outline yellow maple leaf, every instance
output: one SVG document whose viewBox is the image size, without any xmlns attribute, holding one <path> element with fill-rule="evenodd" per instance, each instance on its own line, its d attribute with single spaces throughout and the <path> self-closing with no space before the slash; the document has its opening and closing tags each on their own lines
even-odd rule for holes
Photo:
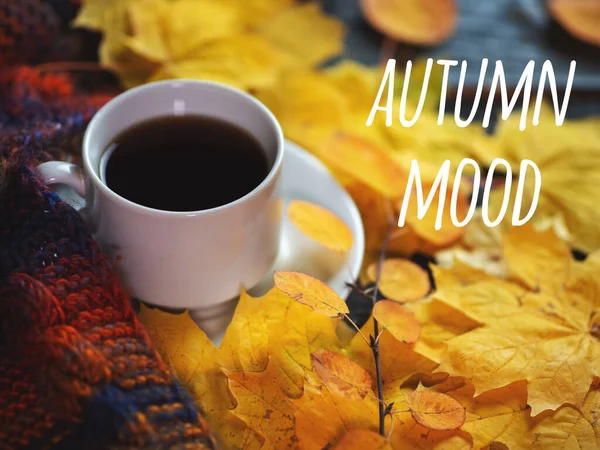
<svg viewBox="0 0 600 450">
<path fill-rule="evenodd" d="M 294 301 L 276 288 L 261 298 L 254 298 L 242 292 L 235 314 L 219 348 L 216 348 L 186 313 L 177 315 L 143 307 L 139 317 L 147 327 L 151 337 L 163 357 L 206 414 L 213 431 L 225 448 L 260 448 L 264 443 L 279 448 L 279 444 L 293 437 L 293 425 L 291 434 L 268 432 L 258 422 L 259 418 L 252 413 L 253 409 L 265 404 L 265 399 L 272 399 L 280 408 L 279 412 L 273 411 L 274 417 L 291 413 L 286 402 L 301 395 L 307 374 L 313 370 L 311 355 L 318 350 L 341 351 L 341 346 L 335 332 L 335 323 L 328 318 L 311 312 L 310 308 Z M 262 386 L 263 380 L 268 381 L 269 386 Z"/>
<path fill-rule="evenodd" d="M 372 396 L 367 396 L 360 400 L 350 399 L 330 391 L 326 388 L 320 386 L 313 377 L 308 377 L 307 381 L 304 386 L 304 396 L 290 401 L 293 409 L 296 422 L 295 427 L 299 448 L 303 449 L 326 448 L 335 444 L 341 440 L 347 430 L 355 428 L 369 429 L 375 432 L 377 425 L 377 402 Z"/>
<path fill-rule="evenodd" d="M 487 227 L 483 222 L 480 209 L 475 212 L 473 220 L 466 228 L 465 233 L 455 245 L 437 252 L 435 255 L 438 267 L 450 269 L 458 265 L 464 277 L 471 278 L 480 270 L 490 276 L 502 279 L 509 279 L 509 270 L 507 256 L 512 254 L 512 261 L 518 261 L 522 258 L 521 268 L 513 267 L 511 276 L 519 278 L 517 273 L 522 269 L 535 277 L 537 281 L 529 279 L 530 283 L 540 282 L 538 274 L 543 274 L 546 279 L 552 279 L 549 273 L 542 270 L 537 271 L 528 264 L 537 259 L 537 265 L 544 265 L 543 258 L 539 258 L 539 253 L 545 251 L 543 246 L 535 246 L 532 241 L 527 241 L 526 235 L 530 234 L 536 242 L 544 239 L 535 237 L 547 233 L 548 237 L 556 235 L 565 243 L 572 241 L 561 215 L 549 216 L 521 227 L 513 227 L 506 223 L 496 227 Z M 515 249 L 512 253 L 507 245 L 508 240 L 515 240 Z M 566 244 L 560 244 L 565 248 Z"/>
<path fill-rule="evenodd" d="M 242 292 L 234 315 L 222 341 L 218 353 L 218 362 L 221 367 L 232 372 L 261 371 L 265 369 L 269 358 L 275 359 L 281 368 L 286 374 L 287 380 L 300 389 L 304 382 L 304 372 L 312 369 L 311 354 L 318 350 L 338 351 L 340 347 L 333 322 L 327 317 L 313 313 L 310 308 L 294 301 L 286 293 L 274 288 L 262 297 L 254 298 Z"/>
<path fill-rule="evenodd" d="M 221 342 L 218 360 L 220 366 L 232 372 L 255 371 L 261 371 L 265 369 L 268 361 L 269 351 L 268 329 L 271 323 L 281 319 L 289 302 L 290 301 L 282 296 L 271 296 L 272 307 L 265 309 L 263 302 L 250 296 L 246 292 L 242 291 L 233 317 Z"/>
<path fill-rule="evenodd" d="M 446 285 L 438 284 L 438 291 L 431 297 L 450 306 L 473 321 L 480 324 L 492 323 L 496 319 L 516 314 L 521 311 L 522 301 L 527 292 L 523 287 L 506 281 L 491 278 L 487 278 L 464 285 Z"/>
<path fill-rule="evenodd" d="M 127 9 L 137 0 L 112 0 L 104 1 L 84 0 L 77 16 L 73 22 L 73 26 L 78 27 L 82 27 L 92 29 L 98 31 L 103 31 L 108 29 L 121 30 L 125 31 L 128 27 L 127 18 Z"/>
<path fill-rule="evenodd" d="M 227 378 L 218 364 L 217 350 L 205 333 L 200 330 L 187 313 L 174 315 L 155 309 L 150 309 L 142 305 L 139 317 L 145 325 L 150 337 L 158 349 L 165 362 L 172 367 L 177 378 L 196 400 L 201 399 L 201 407 L 213 431 L 221 442 L 225 441 L 233 448 L 250 448 L 257 449 L 261 447 L 263 438 L 247 427 L 246 423 L 230 412 L 236 406 L 229 392 Z"/>
<path fill-rule="evenodd" d="M 445 353 L 448 341 L 453 338 L 477 327 L 480 324 L 462 313 L 435 298 L 432 298 L 425 301 L 406 305 L 406 308 L 413 312 L 421 325 L 421 332 L 419 338 L 412 349 L 417 353 L 424 356 L 435 363 L 440 363 L 443 354 Z"/>
<path fill-rule="evenodd" d="M 371 349 L 359 334 L 346 348 L 342 347 L 335 333 L 335 321 L 316 313 L 275 288 L 263 297 L 253 298 L 243 293 L 230 326 L 219 348 L 215 347 L 192 321 L 187 313 L 175 315 L 143 308 L 140 315 L 161 353 L 205 412 L 214 432 L 225 448 L 309 448 L 333 446 L 343 441 L 347 430 L 359 429 L 376 431 L 378 418 L 377 400 L 371 391 L 374 369 Z M 412 345 L 401 344 L 385 329 L 379 340 L 386 393 L 391 397 L 412 374 L 431 373 L 437 363 L 415 352 Z M 410 424 L 396 427 L 391 441 L 403 448 L 464 448 L 465 438 L 460 434 L 431 430 L 414 422 L 409 413 Z M 451 412 L 441 412 L 438 417 L 424 405 L 422 409 L 413 405 L 419 420 L 431 427 L 443 427 Z M 363 327 L 363 334 L 369 333 L 372 322 Z"/>
<path fill-rule="evenodd" d="M 304 67 L 313 67 L 340 53 L 343 47 L 344 27 L 338 20 L 325 16 L 321 11 L 317 3 L 307 3 L 290 7 L 281 11 L 264 24 L 260 31 L 265 37 L 287 53 L 293 56 L 297 66 Z"/>
<path fill-rule="evenodd" d="M 374 99 L 373 95 L 379 87 L 380 77 L 383 73 L 381 69 L 365 66 L 354 61 L 348 60 L 344 60 L 336 64 L 327 68 L 322 72 L 323 78 L 327 83 L 338 91 L 344 93 L 344 97 L 348 105 L 349 113 L 353 111 L 358 111 L 368 115 L 368 111 L 372 106 Z"/>
<path fill-rule="evenodd" d="M 547 409 L 555 409 L 566 403 L 581 406 L 593 380 L 600 370 L 600 342 L 595 335 L 595 324 L 594 320 L 600 307 L 600 302 L 597 294 L 600 290 L 600 274 L 596 265 L 587 271 L 584 264 L 580 270 L 572 270 L 567 282 L 548 290 L 519 292 L 520 287 L 507 282 L 491 281 L 482 281 L 458 288 L 442 288 L 436 297 L 484 325 L 450 340 L 447 351 L 443 356 L 439 371 L 468 377 L 473 381 L 477 394 L 523 380 L 527 380 L 528 400 L 534 416 Z"/>
<path fill-rule="evenodd" d="M 563 285 L 570 275 L 570 266 L 574 265 L 569 247 L 563 241 L 559 240 L 553 230 L 537 232 L 528 224 L 522 227 L 514 228 L 503 236 L 503 250 L 509 270 L 509 276 L 522 283 L 530 290 L 543 289 L 546 285 L 557 286 Z"/>
<path fill-rule="evenodd" d="M 452 397 L 465 407 L 467 412 L 465 422 L 460 429 L 470 434 L 473 441 L 473 448 L 479 449 L 497 446 L 502 444 L 511 449 L 521 449 L 530 448 L 531 442 L 529 438 L 531 429 L 535 423 L 530 414 L 530 409 L 527 404 L 527 390 L 525 382 L 519 382 L 497 389 L 486 392 L 478 397 L 474 397 L 475 388 L 467 378 L 451 377 L 441 383 L 430 387 L 431 391 L 444 393 Z"/>
<path fill-rule="evenodd" d="M 600 136 L 597 131 L 597 118 L 580 121 L 567 121 L 561 126 L 555 126 L 554 111 L 545 104 L 541 111 L 540 126 L 529 127 L 522 132 L 519 128 L 519 119 L 517 114 L 500 124 L 495 137 L 497 143 L 495 155 L 506 159 L 510 162 L 514 172 L 518 174 L 521 160 L 526 159 L 532 160 L 538 166 L 543 178 L 538 206 L 533 218 L 533 224 L 558 215 L 563 217 L 569 231 L 573 237 L 573 244 L 586 252 L 600 247 L 600 214 L 595 201 L 600 195 Z M 523 203 L 523 211 L 528 210 L 533 198 L 534 182 L 528 180 L 525 184 Z M 498 189 L 491 199 L 491 218 L 499 211 L 504 195 L 504 188 Z M 511 190 L 515 193 L 517 186 L 516 177 Z M 504 219 L 510 221 L 510 215 Z"/>
<path fill-rule="evenodd" d="M 484 271 L 465 263 L 460 260 L 451 262 L 453 263 L 447 267 L 439 265 L 431 265 L 430 267 L 437 284 L 441 286 L 449 286 L 453 284 L 460 285 L 467 285 L 479 281 L 493 279 L 493 276 Z"/>
<path fill-rule="evenodd" d="M 414 158 L 431 164 L 437 170 L 446 159 L 450 159 L 455 166 L 465 157 L 473 157 L 478 160 L 491 161 L 495 152 L 492 148 L 495 142 L 479 128 L 473 127 L 461 128 L 448 120 L 441 126 L 437 125 L 438 113 L 428 107 L 424 109 L 419 119 L 413 127 L 386 126 L 384 114 L 377 115 L 372 126 L 365 125 L 380 85 L 382 72 L 380 67 L 367 67 L 354 62 L 343 61 L 331 67 L 317 72 L 303 73 L 292 72 L 281 78 L 279 82 L 257 93 L 258 97 L 270 107 L 281 121 L 286 134 L 316 154 L 320 154 L 319 141 L 315 137 L 327 138 L 340 132 L 352 134 L 392 153 L 397 153 L 410 160 Z M 409 91 L 409 97 L 420 94 L 420 86 L 415 82 Z M 399 109 L 399 100 L 395 100 L 393 108 L 395 112 Z M 422 64 L 417 63 L 414 68 L 417 73 Z M 435 95 L 429 93 L 428 98 L 435 99 Z"/>
<path fill-rule="evenodd" d="M 590 442 L 591 418 L 598 408 L 591 402 L 586 374 L 599 372 L 600 363 L 592 357 L 599 349 L 595 342 L 600 317 L 595 302 L 585 310 L 583 300 L 596 291 L 594 278 L 600 265 L 594 259 L 579 266 L 565 284 L 564 291 L 576 297 L 577 311 L 566 314 L 559 304 L 550 309 L 549 302 L 558 291 L 530 292 L 520 285 L 517 292 L 526 292 L 513 303 L 498 296 L 511 283 L 477 275 L 456 287 L 455 279 L 465 279 L 461 273 L 448 277 L 432 299 L 397 307 L 411 309 L 423 323 L 420 339 L 414 344 L 401 343 L 384 327 L 397 325 L 391 312 L 376 312 L 384 328 L 379 338 L 383 396 L 388 405 L 393 402 L 394 417 L 386 420 L 390 448 L 451 449 L 505 445 L 511 448 L 531 448 L 543 435 L 545 445 L 552 446 L 554 429 L 566 430 L 569 423 L 575 424 L 555 442 Z M 349 430 L 377 431 L 377 400 L 368 392 L 376 377 L 372 350 L 363 337 L 373 333 L 373 321 L 368 321 L 346 347 L 342 347 L 334 331 L 335 322 L 275 289 L 263 297 L 254 299 L 243 292 L 236 314 L 220 348 L 215 348 L 186 314 L 174 315 L 144 308 L 141 315 L 162 355 L 200 404 L 219 439 L 228 448 L 312 448 L 342 445 Z M 554 357 L 568 354 L 564 346 L 575 346 L 571 328 L 592 313 L 588 339 L 581 330 L 578 336 L 591 342 L 581 344 L 590 351 L 583 358 L 577 349 L 566 357 L 574 371 L 566 371 Z M 480 300 L 470 300 L 469 291 L 486 284 L 497 287 L 498 307 L 486 313 L 482 287 Z M 443 371 L 448 360 L 456 362 L 453 373 L 472 378 L 461 383 L 455 378 L 436 377 L 432 372 L 441 358 Z M 511 357 L 508 341 L 523 341 L 524 354 L 506 363 L 496 357 Z M 545 412 L 532 419 L 530 414 L 560 402 L 576 405 L 585 414 L 570 406 L 563 406 L 554 413 Z M 432 388 L 410 387 L 418 378 L 435 383 Z M 494 363 L 501 364 L 493 379 L 485 378 Z M 545 338 L 524 343 L 525 337 L 539 335 Z M 374 448 L 380 448 L 381 438 L 370 440 Z M 481 353 L 472 353 L 474 347 L 488 346 Z M 482 331 L 488 335 L 473 336 Z"/>
<path fill-rule="evenodd" d="M 563 407 L 539 421 L 528 433 L 528 439 L 532 444 L 527 448 L 556 450 L 560 449 L 573 450 L 585 449 L 594 450 L 600 449 L 600 424 L 599 420 L 600 408 L 600 393 L 596 388 L 589 391 L 581 408 L 569 406 Z"/>
<path fill-rule="evenodd" d="M 440 251 L 435 254 L 438 267 L 450 269 L 459 266 L 463 275 L 469 278 L 477 272 L 483 272 L 499 278 L 505 278 L 509 275 L 502 247 L 503 228 L 501 226 L 495 227 L 487 227 L 484 223 L 479 208 L 475 213 L 464 234 L 456 244 Z"/>
<path fill-rule="evenodd" d="M 245 421 L 251 429 L 259 433 L 265 440 L 264 448 L 278 449 L 283 448 L 292 448 L 294 432 L 294 419 L 288 397 L 299 397 L 303 394 L 300 389 L 284 390 L 279 381 L 286 376 L 275 360 L 269 360 L 266 368 L 260 372 L 236 372 L 226 373 L 229 381 L 229 388 L 237 404 L 233 412 L 238 417 Z"/>
<path fill-rule="evenodd" d="M 313 153 L 318 141 L 313 138 L 325 138 L 342 125 L 348 106 L 347 98 L 336 87 L 324 82 L 322 75 L 311 71 L 293 71 L 280 78 L 275 85 L 258 90 L 256 94 L 257 98 L 267 105 L 277 118 L 288 138 L 304 146 Z"/>
<path fill-rule="evenodd" d="M 75 21 L 76 25 L 95 29 L 104 34 L 99 54 L 101 64 L 115 71 L 126 88 L 150 81 L 175 78 L 193 78 L 222 82 L 247 90 L 270 86 L 288 67 L 310 67 L 342 50 L 343 27 L 338 20 L 324 15 L 317 5 L 294 5 L 294 0 L 253 0 L 248 2 L 240 0 L 147 0 L 105 3 L 98 0 L 86 0 L 79 16 Z"/>
<path fill-rule="evenodd" d="M 348 431 L 333 449 L 340 450 L 393 450 L 390 444 L 386 439 L 386 438 L 373 431 L 365 429 L 354 429 Z"/>
<path fill-rule="evenodd" d="M 186 58 L 167 62 L 151 75 L 149 81 L 179 78 L 208 80 L 222 83 L 245 90 L 267 86 L 273 83 L 290 61 L 288 56 L 273 47 L 271 43 L 262 36 L 258 35 L 250 35 L 239 33 L 202 45 Z"/>
<path fill-rule="evenodd" d="M 243 15 L 242 19 L 249 27 L 254 28 L 259 27 L 270 20 L 280 12 L 285 9 L 297 3 L 299 0 L 223 0 L 224 2 L 236 7 L 240 7 L 243 3 Z"/>
</svg>

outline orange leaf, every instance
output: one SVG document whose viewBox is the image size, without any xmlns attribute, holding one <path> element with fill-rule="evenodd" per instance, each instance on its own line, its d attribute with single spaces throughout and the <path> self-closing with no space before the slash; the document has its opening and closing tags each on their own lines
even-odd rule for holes
<svg viewBox="0 0 600 450">
<path fill-rule="evenodd" d="M 364 398 L 368 391 L 370 391 L 372 384 L 371 378 L 367 371 L 360 366 L 341 354 L 325 350 L 318 350 L 311 355 L 313 367 L 323 382 L 331 391 L 339 394 L 345 397 L 358 400 Z"/>
<path fill-rule="evenodd" d="M 406 396 L 406 403 L 410 409 L 413 419 L 418 423 L 432 430 L 449 430 L 456 429 L 462 426 L 466 418 L 466 412 L 464 407 L 455 399 L 445 394 L 428 391 L 416 391 Z"/>
<path fill-rule="evenodd" d="M 398 198 L 403 194 L 407 183 L 407 176 L 403 168 L 391 157 L 389 152 L 362 138 L 347 133 L 339 132 L 323 142 L 317 154 L 328 166 L 345 174 L 367 185 L 387 198 Z"/>
<path fill-rule="evenodd" d="M 391 446 L 384 437 L 374 431 L 363 429 L 354 429 L 348 431 L 337 444 L 333 449 L 344 450 L 392 450 Z"/>
<path fill-rule="evenodd" d="M 553 17 L 570 33 L 576 37 L 591 44 L 600 45 L 600 3 L 596 0 L 549 0 L 549 10 Z"/>
<path fill-rule="evenodd" d="M 366 19 L 373 27 L 385 35 L 393 39 L 421 45 L 433 45 L 442 42 L 452 34 L 456 27 L 457 12 L 454 0 L 361 0 L 362 9 Z"/>
<path fill-rule="evenodd" d="M 310 307 L 315 313 L 330 316 L 336 316 L 350 313 L 348 307 L 342 298 L 331 288 L 321 281 L 311 276 L 295 272 L 274 271 L 274 282 L 275 286 L 296 301 Z"/>
<path fill-rule="evenodd" d="M 409 302 L 418 300 L 427 295 L 431 288 L 431 284 L 427 272 L 419 266 L 407 260 L 401 259 L 391 258 L 384 261 L 381 272 L 379 288 L 382 294 L 388 299 L 400 302 Z M 378 263 L 373 263 L 368 268 L 367 273 L 370 280 L 375 282 L 378 268 Z"/>
<path fill-rule="evenodd" d="M 288 207 L 287 213 L 290 220 L 302 233 L 334 251 L 345 252 L 349 251 L 353 244 L 353 237 L 352 232 L 344 222 L 331 212 L 317 205 L 303 201 L 292 201 Z"/>
<path fill-rule="evenodd" d="M 395 302 L 387 300 L 381 300 L 376 303 L 373 309 L 373 316 L 383 328 L 388 330 L 397 340 L 410 344 L 416 342 L 419 338 L 421 330 L 421 326 L 413 313 L 405 308 L 401 305 Z"/>
</svg>

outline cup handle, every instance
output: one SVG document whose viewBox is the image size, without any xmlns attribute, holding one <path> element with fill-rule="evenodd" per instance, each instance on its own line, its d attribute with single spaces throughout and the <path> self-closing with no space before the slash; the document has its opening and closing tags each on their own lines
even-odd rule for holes
<svg viewBox="0 0 600 450">
<path fill-rule="evenodd" d="M 59 161 L 51 161 L 43 163 L 38 166 L 38 170 L 46 184 L 50 186 L 62 184 L 71 187 L 77 194 L 79 198 L 63 199 L 69 203 L 85 208 L 86 184 L 81 169 L 72 163 Z"/>
</svg>

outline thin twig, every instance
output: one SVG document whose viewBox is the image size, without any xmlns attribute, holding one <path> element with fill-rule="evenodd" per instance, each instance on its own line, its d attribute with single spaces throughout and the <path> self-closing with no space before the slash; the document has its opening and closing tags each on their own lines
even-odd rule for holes
<svg viewBox="0 0 600 450">
<path fill-rule="evenodd" d="M 370 301 L 372 301 L 372 300 L 371 296 L 367 295 L 366 291 L 363 291 L 359 286 L 354 283 L 345 282 L 346 286 L 350 288 L 359 295 L 364 298 Z"/>
<path fill-rule="evenodd" d="M 383 390 L 383 383 L 381 369 L 379 337 L 380 333 L 378 321 L 373 317 L 374 327 L 374 334 L 371 338 L 371 347 L 375 362 L 377 382 L 377 393 L 379 400 L 379 432 L 381 436 L 386 437 L 385 430 L 385 420 L 386 412 L 384 407 Z M 388 231 L 381 248 L 377 265 L 377 270 L 375 282 L 373 289 L 372 300 L 374 306 L 377 301 L 377 297 L 383 264 L 385 259 L 387 248 L 391 240 L 395 225 L 392 214 L 388 214 Z"/>
<path fill-rule="evenodd" d="M 374 290 L 373 287 L 370 287 L 364 290 L 365 295 L 366 294 L 369 295 L 369 300 L 371 300 L 371 296 L 368 294 L 371 294 L 373 291 Z"/>
<path fill-rule="evenodd" d="M 369 346 L 369 341 L 366 337 L 362 332 L 361 330 L 356 324 L 348 315 L 349 314 L 343 314 L 343 316 L 357 331 Z"/>
</svg>

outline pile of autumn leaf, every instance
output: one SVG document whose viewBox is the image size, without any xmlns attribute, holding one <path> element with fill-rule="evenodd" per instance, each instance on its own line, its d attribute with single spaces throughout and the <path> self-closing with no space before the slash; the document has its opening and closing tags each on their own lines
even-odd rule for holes
<svg viewBox="0 0 600 450">
<path fill-rule="evenodd" d="M 600 254 L 594 253 L 583 263 L 573 261 L 567 246 L 550 231 L 541 233 L 525 226 L 505 234 L 503 249 L 510 276 L 505 281 L 460 263 L 449 269 L 432 266 L 437 290 L 424 299 L 415 287 L 424 283 L 418 267 L 404 260 L 390 259 L 384 262 L 380 289 L 387 297 L 404 301 L 378 301 L 372 313 L 383 329 L 379 338 L 383 393 L 386 409 L 385 436 L 378 434 L 378 400 L 372 389 L 376 374 L 372 351 L 366 337 L 373 334 L 373 320 L 369 320 L 356 335 L 343 340 L 345 324 L 333 316 L 348 314 L 345 304 L 329 287 L 305 275 L 276 271 L 274 289 L 261 298 L 252 298 L 243 292 L 234 317 L 219 348 L 215 347 L 187 314 L 175 315 L 144 308 L 140 314 L 160 352 L 202 407 L 214 431 L 225 448 L 453 449 L 487 448 L 591 449 L 600 447 L 600 396 L 597 376 L 600 372 Z"/>
<path fill-rule="evenodd" d="M 381 70 L 345 61 L 323 70 L 318 66 L 343 51 L 343 25 L 323 13 L 317 4 L 283 0 L 86 0 L 75 24 L 102 31 L 101 63 L 117 73 L 125 87 L 168 78 L 196 78 L 223 82 L 252 92 L 274 112 L 288 137 L 322 159 L 352 196 L 361 212 L 366 231 L 367 251 L 361 281 L 369 284 L 377 278 L 377 265 L 372 264 L 385 242 L 403 196 L 411 160 L 419 160 L 426 195 L 443 160 L 451 159 L 454 170 L 462 158 L 474 158 L 483 168 L 495 158 L 507 159 L 517 175 L 521 159 L 532 159 L 543 175 L 540 203 L 531 226 L 513 229 L 508 223 L 488 230 L 477 217 L 465 229 L 452 226 L 448 205 L 454 190 L 447 191 L 442 230 L 435 230 L 436 201 L 423 220 L 417 220 L 415 211 L 409 211 L 406 226 L 391 233 L 381 273 L 380 290 L 387 300 L 376 303 L 373 313 L 383 331 L 375 337 L 372 318 L 357 333 L 348 328 L 346 305 L 324 284 L 300 274 L 276 273 L 274 289 L 259 299 L 242 293 L 236 313 L 218 349 L 186 314 L 173 315 L 146 308 L 140 314 L 161 354 L 203 410 L 223 448 L 474 449 L 600 449 L 598 376 L 600 372 L 600 235 L 600 121 L 595 118 L 554 126 L 554 111 L 545 108 L 539 126 L 519 131 L 518 116 L 501 123 L 492 137 L 475 125 L 458 129 L 450 119 L 437 126 L 440 74 L 433 74 L 425 109 L 413 128 L 387 127 L 379 116 L 372 127 L 364 126 L 381 81 Z M 302 232 L 338 251 L 347 249 L 349 238 L 343 227 L 320 228 L 314 225 L 338 223 L 333 219 L 311 220 L 325 213 L 297 203 L 288 213 Z M 387 411 L 383 435 L 379 434 L 379 404 L 370 336 L 379 340 L 383 399 Z M 436 257 L 439 265 L 432 266 L 434 289 L 426 272 L 406 259 L 416 251 Z M 408 103 L 417 104 L 424 65 L 414 66 Z M 468 210 L 469 179 L 465 176 L 458 189 L 459 218 Z M 504 189 L 497 189 L 490 200 L 491 218 L 501 207 Z M 584 263 L 572 260 L 570 247 L 590 254 Z M 526 185 L 524 211 L 534 188 Z"/>
</svg>

